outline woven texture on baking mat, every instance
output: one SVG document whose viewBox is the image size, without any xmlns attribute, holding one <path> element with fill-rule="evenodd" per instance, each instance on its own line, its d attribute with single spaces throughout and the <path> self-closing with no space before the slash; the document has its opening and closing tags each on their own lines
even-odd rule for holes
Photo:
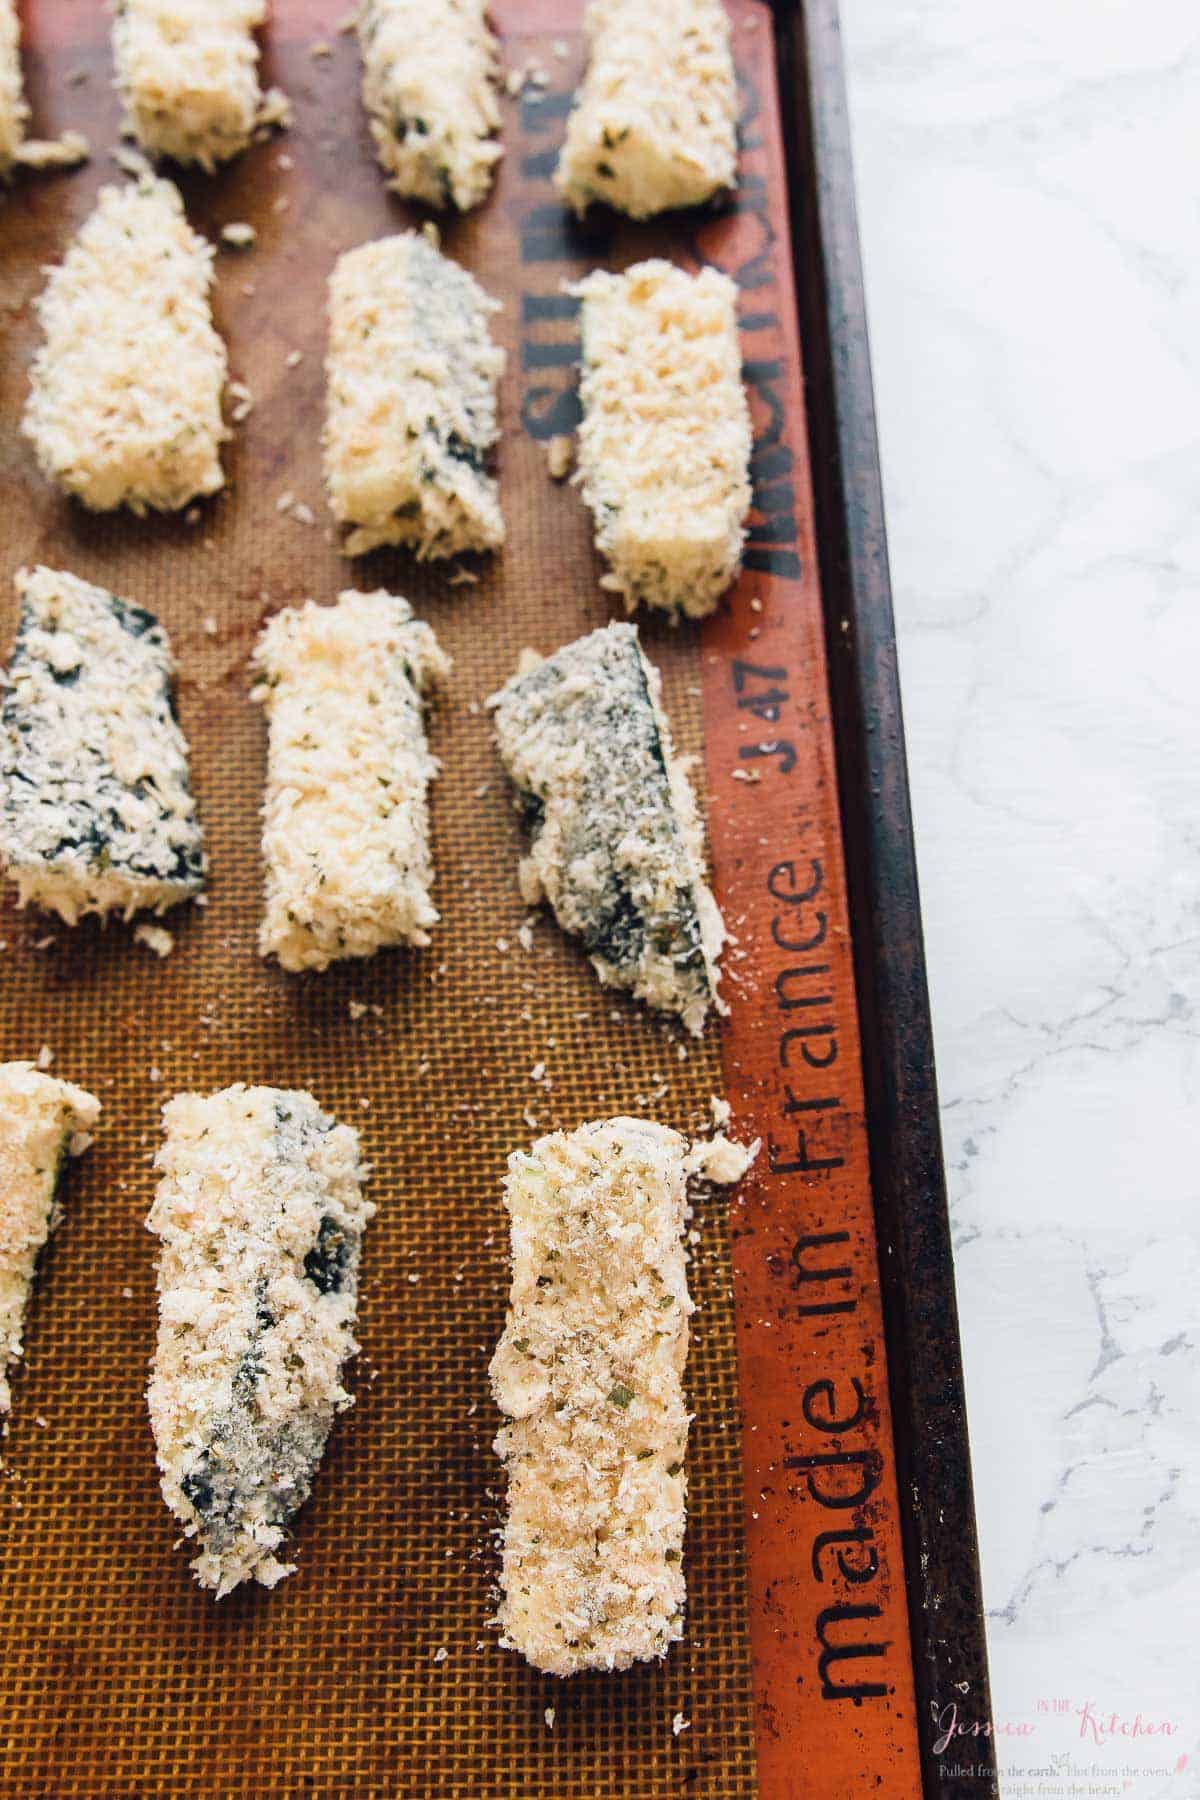
<svg viewBox="0 0 1200 1800">
<path fill-rule="evenodd" d="M 547 651 L 612 617 L 579 495 L 547 478 L 545 438 L 574 424 L 575 322 L 556 297 L 564 277 L 658 253 L 695 262 L 694 224 L 570 226 L 548 181 L 582 54 L 577 8 L 497 6 L 506 66 L 541 65 L 548 83 L 503 102 L 506 152 L 493 196 L 478 215 L 449 223 L 444 243 L 505 305 L 496 328 L 507 350 L 500 470 L 509 544 L 468 583 L 387 552 L 349 566 L 327 532 L 319 468 L 325 280 L 339 252 L 418 217 L 384 191 L 359 105 L 356 43 L 338 28 L 345 0 L 276 0 L 263 73 L 292 96 L 296 126 L 215 176 L 181 179 L 191 221 L 213 239 L 232 220 L 256 227 L 255 248 L 218 256 L 215 317 L 256 406 L 226 448 L 227 492 L 187 518 L 89 517 L 47 488 L 16 429 L 37 337 L 30 302 L 114 169 L 118 122 L 102 8 L 42 0 L 25 11 L 27 77 L 38 132 L 83 129 L 95 158 L 79 175 L 22 178 L 0 202 L 0 465 L 3 493 L 0 623 L 6 655 L 15 616 L 9 573 L 24 562 L 62 566 L 149 606 L 166 624 L 180 665 L 179 704 L 212 861 L 209 904 L 169 915 L 175 950 L 161 962 L 123 926 L 67 928 L 0 903 L 0 1058 L 54 1056 L 53 1071 L 98 1093 L 105 1112 L 95 1143 L 64 1182 L 65 1220 L 40 1265 L 0 1478 L 3 1611 L 0 1790 L 5 1797 L 464 1796 L 525 1800 L 755 1793 L 733 1327 L 723 1203 L 700 1200 L 694 1257 L 687 1639 L 660 1665 L 560 1684 L 498 1649 L 492 1615 L 500 1494 L 486 1366 L 505 1308 L 507 1231 L 500 1198 L 505 1156 L 540 1131 L 626 1111 L 699 1131 L 721 1079 L 716 1033 L 700 1044 L 599 986 L 583 956 L 541 917 L 525 950 L 515 872 L 521 842 L 482 706 L 528 643 Z M 153 1242 L 145 1231 L 162 1100 L 180 1089 L 213 1090 L 236 1080 L 303 1087 L 362 1134 L 378 1214 L 365 1239 L 355 1408 L 339 1420 L 294 1541 L 298 1571 L 272 1592 L 246 1587 L 218 1604 L 196 1587 L 159 1494 L 143 1393 L 155 1326 Z M 264 721 L 247 699 L 246 658 L 265 615 L 282 604 L 356 585 L 406 593 L 452 655 L 456 672 L 430 726 L 443 771 L 432 798 L 440 923 L 432 946 L 296 979 L 256 956 Z M 682 748 L 700 749 L 699 635 L 644 622 Z M 733 9 L 747 101 L 771 74 L 767 11 L 747 0 Z M 276 504 L 289 492 L 317 516 L 312 525 Z"/>
</svg>

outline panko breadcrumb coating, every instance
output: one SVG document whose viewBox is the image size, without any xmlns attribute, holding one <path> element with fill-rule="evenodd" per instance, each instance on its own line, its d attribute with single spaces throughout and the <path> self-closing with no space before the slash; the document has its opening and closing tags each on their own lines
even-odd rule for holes
<svg viewBox="0 0 1200 1800">
<path fill-rule="evenodd" d="M 366 244 L 340 257 L 329 284 L 330 335 L 324 453 L 326 484 L 334 519 L 347 531 L 343 549 L 355 556 L 389 543 L 413 547 L 419 558 L 444 558 L 463 551 L 496 549 L 505 540 L 496 482 L 487 469 L 487 456 L 499 435 L 496 396 L 505 356 L 489 334 L 488 318 L 499 307 L 466 270 L 441 254 L 423 233 L 407 232 Z"/>
<path fill-rule="evenodd" d="M 501 1581 L 503 1643 L 548 1673 L 565 1676 L 587 1669 L 621 1670 L 640 1660 L 662 1657 L 683 1634 L 685 1584 L 682 1560 L 687 1484 L 684 1466 L 689 1420 L 682 1386 L 691 1311 L 683 1238 L 689 1175 L 720 1182 L 737 1180 L 759 1149 L 724 1143 L 716 1166 L 705 1141 L 690 1146 L 680 1134 L 655 1122 L 620 1116 L 548 1135 L 510 1157 L 504 1197 L 511 1224 L 512 1279 L 506 1324 L 490 1366 L 495 1400 L 507 1419 L 494 1444 L 509 1477 Z"/>
<path fill-rule="evenodd" d="M 11 1409 L 8 1366 L 22 1354 L 22 1330 L 38 1254 L 57 1222 L 57 1186 L 63 1163 L 86 1148 L 101 1111 L 100 1102 L 84 1090 L 38 1070 L 30 1061 L 0 1064 L 0 1417 Z"/>
<path fill-rule="evenodd" d="M 751 421 L 742 377 L 735 284 L 712 267 L 693 276 L 658 259 L 634 265 L 619 275 L 596 270 L 572 291 L 582 299 L 582 420 L 578 434 L 578 481 L 594 517 L 596 546 L 612 567 L 609 583 L 620 591 L 629 611 L 642 604 L 696 619 L 712 612 L 738 572 L 751 500 Z"/>
<path fill-rule="evenodd" d="M 532 842 L 520 869 L 521 896 L 530 906 L 545 898 L 563 929 L 580 938 L 602 983 L 627 989 L 652 1006 L 677 1013 L 692 1033 L 701 1033 L 711 1005 L 720 1010 L 717 963 L 726 932 L 705 878 L 703 830 L 684 760 L 675 755 L 661 700 L 661 677 L 643 655 L 634 626 L 614 623 L 571 643 L 544 660 L 526 651 L 516 673 L 492 700 L 499 751 L 529 825 Z"/>
<path fill-rule="evenodd" d="M 488 25 L 486 0 L 361 0 L 356 21 L 363 65 L 363 97 L 379 159 L 393 191 L 433 206 L 469 210 L 486 198 L 501 148 L 494 135 L 499 125 L 497 42 Z"/>
<path fill-rule="evenodd" d="M 228 434 L 220 412 L 228 359 L 209 312 L 213 248 L 189 227 L 178 191 L 169 181 L 143 175 L 135 184 L 102 188 L 95 209 L 50 277 L 36 308 L 45 338 L 31 370 L 31 387 L 22 425 L 46 477 L 93 509 L 174 510 L 223 487 L 219 447 Z"/>
<path fill-rule="evenodd" d="M 668 209 L 696 206 L 736 183 L 738 101 L 728 17 L 720 0 L 592 0 L 584 16 L 590 49 L 588 69 L 569 120 L 554 182 L 568 204 L 581 214 L 594 202 L 603 202 L 640 220 Z"/>
<path fill-rule="evenodd" d="M 30 169 L 71 168 L 88 159 L 88 141 L 78 133 L 69 131 L 52 140 L 29 139 L 25 134 L 31 112 L 25 97 L 21 61 L 19 16 L 14 0 L 0 0 L 0 180 L 7 179 L 16 165 Z"/>
<path fill-rule="evenodd" d="M 173 711 L 174 663 L 165 632 L 150 612 L 67 573 L 41 567 L 16 573 L 20 623 L 0 706 L 0 865 L 17 885 L 19 902 L 54 910 L 69 926 L 86 914 L 131 916 L 139 910 L 161 912 L 201 892 L 205 875 L 203 840 L 190 785 L 187 744 Z"/>
<path fill-rule="evenodd" d="M 275 614 L 260 637 L 254 663 L 263 680 L 254 695 L 264 703 L 270 725 L 263 840 L 267 903 L 258 944 L 288 970 L 323 969 L 336 959 L 367 956 L 390 944 L 425 945 L 439 916 L 433 904 L 427 790 L 439 767 L 427 748 L 423 701 L 451 668 L 428 624 L 414 619 L 408 601 L 388 593 L 346 591 L 331 608 L 310 603 Z"/>
<path fill-rule="evenodd" d="M 112 29 L 118 88 L 125 106 L 127 127 L 145 153 L 199 165 L 209 171 L 245 149 L 260 121 L 262 100 L 258 74 L 259 50 L 255 35 L 266 19 L 266 0 L 118 0 Z"/>
<path fill-rule="evenodd" d="M 358 1270 L 363 1232 L 375 1209 L 360 1193 L 367 1171 L 360 1161 L 357 1132 L 324 1113 L 309 1093 L 238 1084 L 213 1095 L 181 1094 L 163 1108 L 165 1139 L 155 1161 L 161 1177 L 147 1226 L 162 1242 L 158 1266 L 159 1330 L 148 1400 L 164 1500 L 201 1548 L 192 1565 L 199 1583 L 220 1598 L 246 1579 L 270 1588 L 293 1569 L 278 1558 L 293 1518 L 309 1495 L 335 1415 L 353 1403 L 341 1380 L 344 1362 L 354 1355 Z"/>
</svg>

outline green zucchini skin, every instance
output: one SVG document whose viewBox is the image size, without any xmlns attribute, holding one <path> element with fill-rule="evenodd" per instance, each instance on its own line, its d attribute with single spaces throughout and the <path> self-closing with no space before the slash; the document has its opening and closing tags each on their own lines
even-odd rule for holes
<svg viewBox="0 0 1200 1800">
<path fill-rule="evenodd" d="M 594 632 L 515 675 L 495 699 L 498 744 L 532 840 L 521 872 L 527 899 L 547 898 L 561 927 L 580 939 L 602 980 L 681 1015 L 691 1030 L 699 1030 L 710 1006 L 717 1003 L 717 962 L 724 931 L 702 869 L 702 834 L 686 772 L 672 751 L 669 726 L 660 704 L 658 675 L 642 653 L 635 627 L 622 622 Z"/>
<path fill-rule="evenodd" d="M 206 866 L 202 834 L 190 785 L 187 748 L 174 708 L 172 689 L 174 666 L 165 630 L 148 610 L 66 574 L 40 569 L 17 574 L 22 609 L 0 712 L 0 857 L 29 898 L 69 914 L 170 906 L 203 890 Z"/>
</svg>

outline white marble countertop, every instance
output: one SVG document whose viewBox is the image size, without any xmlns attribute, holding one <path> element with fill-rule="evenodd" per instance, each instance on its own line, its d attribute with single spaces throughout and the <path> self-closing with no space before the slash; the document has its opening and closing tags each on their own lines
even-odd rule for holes
<svg viewBox="0 0 1200 1800">
<path fill-rule="evenodd" d="M 1140 1800 L 1200 1795 L 1200 1681 L 1193 1624 L 1200 1613 L 1200 313 L 1200 17 L 1194 0 L 842 0 L 906 715 L 953 1217 L 1002 1789 L 1006 1795 L 1126 1791 Z M 1071 1786 L 1089 1766 L 1112 1787 Z"/>
</svg>

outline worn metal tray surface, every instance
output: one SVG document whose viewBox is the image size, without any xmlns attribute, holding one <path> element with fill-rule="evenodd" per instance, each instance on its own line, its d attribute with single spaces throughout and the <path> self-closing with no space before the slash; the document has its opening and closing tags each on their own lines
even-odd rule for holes
<svg viewBox="0 0 1200 1800">
<path fill-rule="evenodd" d="M 548 79 L 504 103 L 505 158 L 488 205 L 445 229 L 445 247 L 504 302 L 496 328 L 508 352 L 499 464 L 509 543 L 467 583 L 387 552 L 348 566 L 326 530 L 319 469 L 325 279 L 339 252 L 418 217 L 384 192 L 360 109 L 355 41 L 338 30 L 341 0 L 276 0 L 263 73 L 293 97 L 295 128 L 212 178 L 181 178 L 191 221 L 212 237 L 234 219 L 256 226 L 256 248 L 217 259 L 216 319 L 256 406 L 227 449 L 228 490 L 195 519 L 91 518 L 47 489 L 16 429 L 36 339 L 31 300 L 113 169 L 119 117 L 101 8 L 43 0 L 25 9 L 26 67 L 38 130 L 84 129 L 96 156 L 78 176 L 22 180 L 0 203 L 0 548 L 4 643 L 14 618 L 9 572 L 42 560 L 129 595 L 162 616 L 181 666 L 179 701 L 213 866 L 209 904 L 171 915 L 175 951 L 161 963 L 119 926 L 73 930 L 0 906 L 0 1057 L 54 1053 L 54 1069 L 102 1097 L 103 1127 L 64 1185 L 66 1221 L 43 1259 L 0 1477 L 2 1793 L 18 1800 L 319 1795 L 599 1800 L 601 1796 L 896 1796 L 967 1791 L 934 1750 L 930 1716 L 949 1702 L 987 1719 L 967 1466 L 861 319 L 833 13 L 733 0 L 744 148 L 736 206 L 639 227 L 608 217 L 569 222 L 549 182 L 583 48 L 577 6 L 497 0 L 506 65 L 537 64 Z M 720 265 L 736 277 L 754 425 L 756 505 L 744 575 L 723 611 L 701 629 L 642 623 L 680 742 L 701 757 L 717 892 L 737 941 L 728 960 L 732 1017 L 699 1044 L 598 986 L 583 956 L 542 919 L 524 950 L 515 869 L 521 843 L 482 707 L 527 643 L 547 651 L 611 617 L 579 495 L 547 478 L 545 441 L 576 424 L 577 320 L 564 281 L 651 254 Z M 765 1150 L 735 1197 L 696 1195 L 687 1639 L 661 1665 L 558 1684 L 497 1648 L 493 1614 L 499 1489 L 486 1365 L 504 1313 L 507 1231 L 499 1196 L 506 1154 L 539 1131 L 627 1111 L 702 1130 L 718 1093 Z M 143 1394 L 154 1329 L 153 1243 L 144 1230 L 163 1098 L 238 1080 L 304 1087 L 363 1135 L 378 1212 L 365 1244 L 357 1389 L 294 1535 L 298 1572 L 273 1592 L 243 1590 L 218 1604 L 194 1586 L 158 1489 Z M 402 591 L 434 626 L 456 666 L 430 730 L 443 770 L 432 802 L 441 922 L 432 946 L 297 980 L 256 956 L 264 722 L 248 700 L 247 653 L 272 609 L 352 585 Z M 315 526 L 276 506 L 289 493 L 313 508 Z"/>
</svg>

